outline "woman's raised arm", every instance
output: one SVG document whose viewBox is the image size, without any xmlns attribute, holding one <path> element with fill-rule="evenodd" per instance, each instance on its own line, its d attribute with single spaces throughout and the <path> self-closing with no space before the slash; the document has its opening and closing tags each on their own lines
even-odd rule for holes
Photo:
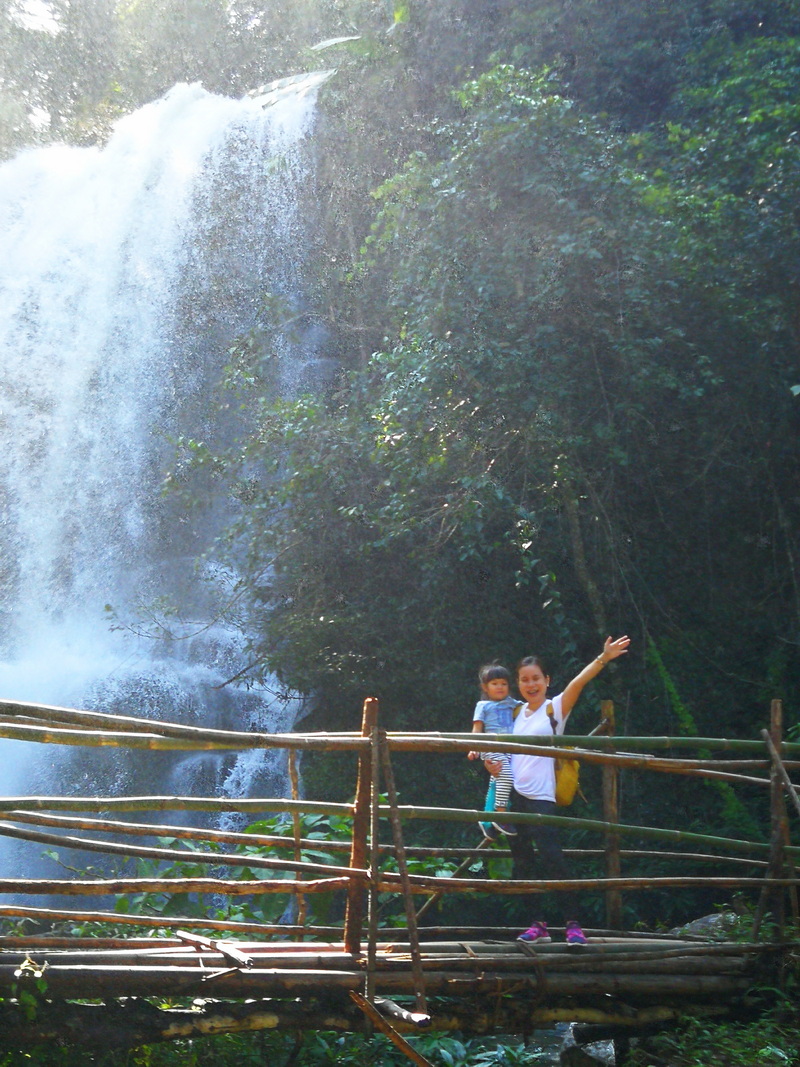
<svg viewBox="0 0 800 1067">
<path fill-rule="evenodd" d="M 565 720 L 577 701 L 586 684 L 599 674 L 605 665 L 612 660 L 626 653 L 630 643 L 630 637 L 623 636 L 614 640 L 607 636 L 604 646 L 603 652 L 583 668 L 568 684 L 562 694 L 562 715 Z"/>
</svg>

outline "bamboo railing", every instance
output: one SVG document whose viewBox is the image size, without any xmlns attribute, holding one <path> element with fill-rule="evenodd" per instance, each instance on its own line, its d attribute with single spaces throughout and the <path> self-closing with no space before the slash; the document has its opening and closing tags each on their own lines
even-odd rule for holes
<svg viewBox="0 0 800 1067">
<path fill-rule="evenodd" d="M 785 941 L 787 902 L 796 928 L 800 921 L 795 864 L 800 848 L 791 844 L 785 796 L 800 815 L 800 799 L 789 772 L 800 766 L 800 745 L 783 742 L 781 702 L 772 702 L 769 728 L 759 740 L 616 736 L 613 704 L 603 703 L 600 724 L 589 736 L 551 736 L 531 739 L 463 734 L 384 732 L 380 727 L 377 700 L 365 701 L 361 732 L 278 734 L 210 730 L 157 721 L 0 700 L 0 738 L 38 743 L 187 752 L 287 748 L 292 798 L 0 796 L 0 837 L 115 857 L 209 866 L 208 877 L 19 878 L 0 870 L 0 895 L 14 895 L 16 902 L 0 905 L 0 922 L 26 919 L 44 924 L 108 922 L 120 927 L 291 937 L 297 959 L 276 947 L 260 951 L 261 971 L 274 965 L 273 949 L 293 972 L 269 979 L 278 994 L 309 987 L 322 974 L 325 986 L 349 991 L 362 1016 L 374 1023 L 373 1012 L 412 1028 L 429 1019 L 428 997 L 456 991 L 508 990 L 530 984 L 531 961 L 517 945 L 487 951 L 471 939 L 468 953 L 441 950 L 421 940 L 420 918 L 447 893 L 510 895 L 578 890 L 605 894 L 606 930 L 593 932 L 591 946 L 603 945 L 602 960 L 566 961 L 559 952 L 536 953 L 535 985 L 540 990 L 627 996 L 650 1010 L 649 996 L 703 998 L 739 996 L 752 980 L 748 962 L 765 948 L 758 940 L 767 914 L 772 917 L 775 943 Z M 602 819 L 503 813 L 503 822 L 525 825 L 554 825 L 598 835 L 598 847 L 566 850 L 573 855 L 601 860 L 605 874 L 558 881 L 494 879 L 463 876 L 485 848 L 422 847 L 405 842 L 407 827 L 415 820 L 473 825 L 487 819 L 484 811 L 399 804 L 394 782 L 393 757 L 398 753 L 528 752 L 554 758 L 565 745 L 573 758 L 601 768 Z M 741 951 L 672 949 L 662 937 L 648 956 L 646 937 L 637 938 L 635 951 L 618 939 L 623 923 L 623 893 L 682 888 L 748 890 L 759 895 L 749 941 Z M 770 814 L 766 840 L 737 839 L 674 828 L 629 824 L 620 819 L 620 772 L 676 775 L 745 787 Z M 134 893 L 174 893 L 232 897 L 279 894 L 297 897 L 296 922 L 289 924 L 123 913 L 20 903 L 20 898 L 117 896 Z M 114 941 L 115 966 L 131 971 L 129 982 L 90 952 L 85 965 L 73 958 L 86 997 L 100 980 L 133 995 L 179 988 L 200 957 L 168 955 L 176 987 L 161 973 L 162 961 L 145 970 Z M 353 804 L 303 800 L 300 794 L 296 755 L 305 751 L 356 753 L 358 766 Z M 288 816 L 291 835 L 249 833 L 113 818 L 116 813 L 168 811 Z M 352 819 L 352 840 L 323 842 L 302 837 L 303 814 L 334 815 Z M 644 876 L 623 873 L 633 859 L 725 866 L 731 873 Z M 344 925 L 312 925 L 306 920 L 309 895 L 339 892 L 345 901 Z M 394 932 L 393 950 L 379 940 L 379 893 L 401 898 L 407 925 Z M 450 877 L 414 874 L 408 859 L 441 855 L 461 862 Z M 427 936 L 513 938 L 506 928 L 424 927 Z M 251 996 L 254 987 L 233 949 L 233 966 L 224 969 L 227 992 Z M 9 980 L 2 954 L 23 944 L 36 950 L 35 936 L 0 936 L 0 991 Z M 415 1011 L 408 1013 L 376 990 L 414 995 Z M 138 843 L 147 836 L 197 844 L 179 849 Z M 307 858 L 324 843 L 325 852 L 342 852 L 342 863 Z M 77 971 L 57 980 L 64 995 L 76 995 Z M 56 939 L 42 937 L 51 954 L 51 977 L 57 970 Z M 263 872 L 267 877 L 228 878 L 238 867 Z M 205 939 L 205 949 L 225 959 L 226 945 Z M 392 843 L 379 841 L 380 819 L 391 827 Z M 629 839 L 654 842 L 654 848 L 622 848 Z M 221 846 L 252 846 L 247 855 L 220 851 Z M 337 946 L 327 957 L 309 936 Z M 66 939 L 73 948 L 89 952 L 82 942 Z M 166 953 L 156 938 L 145 944 Z M 388 857 L 398 869 L 384 869 Z"/>
</svg>

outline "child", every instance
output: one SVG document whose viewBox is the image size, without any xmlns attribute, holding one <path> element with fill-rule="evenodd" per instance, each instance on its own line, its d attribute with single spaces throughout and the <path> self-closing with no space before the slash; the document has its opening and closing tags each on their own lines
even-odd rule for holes
<svg viewBox="0 0 800 1067">
<path fill-rule="evenodd" d="M 509 696 L 511 676 L 506 668 L 496 664 L 482 667 L 478 676 L 484 699 L 478 701 L 473 716 L 472 733 L 512 734 L 514 725 L 514 711 L 522 702 Z M 507 810 L 512 787 L 511 762 L 509 754 L 481 752 L 469 752 L 469 759 L 481 758 L 492 777 L 487 792 L 485 810 L 499 812 Z M 511 825 L 502 825 L 493 821 L 480 824 L 486 838 L 493 838 L 496 830 L 510 836 L 517 833 Z"/>
</svg>

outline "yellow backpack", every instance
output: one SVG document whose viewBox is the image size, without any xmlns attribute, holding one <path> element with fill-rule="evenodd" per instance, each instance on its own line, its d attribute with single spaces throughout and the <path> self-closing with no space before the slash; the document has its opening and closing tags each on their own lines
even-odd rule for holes
<svg viewBox="0 0 800 1067">
<path fill-rule="evenodd" d="M 580 760 L 565 758 L 555 758 L 555 774 L 556 780 L 555 801 L 558 806 L 570 806 L 577 793 L 585 800 L 579 786 Z M 546 710 L 554 735 L 557 734 L 557 729 L 552 702 L 548 700 Z"/>
</svg>

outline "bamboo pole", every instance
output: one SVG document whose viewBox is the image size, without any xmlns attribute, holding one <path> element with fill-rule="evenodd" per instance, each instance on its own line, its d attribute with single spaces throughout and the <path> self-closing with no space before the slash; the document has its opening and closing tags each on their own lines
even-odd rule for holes
<svg viewBox="0 0 800 1067">
<path fill-rule="evenodd" d="M 535 740 L 527 740 L 521 735 L 514 735 L 514 742 L 504 740 L 505 735 L 491 735 L 488 741 L 469 742 L 454 738 L 437 740 L 428 738 L 405 738 L 390 745 L 391 750 L 423 753 L 438 752 L 498 751 L 504 753 L 533 755 L 549 758 L 558 758 L 560 754 L 556 749 L 570 747 L 569 757 L 592 764 L 615 764 L 621 767 L 707 779 L 713 779 L 768 788 L 770 779 L 716 769 L 706 760 L 689 761 L 645 755 L 636 755 L 622 751 L 608 751 L 608 738 L 583 734 L 568 740 L 577 741 L 577 746 L 562 746 L 563 735 L 543 736 L 535 735 Z M 604 744 L 602 750 L 589 749 L 588 745 L 600 741 Z M 493 750 L 489 747 L 494 740 L 498 742 Z"/>
<path fill-rule="evenodd" d="M 119 811 L 174 810 L 263 812 L 267 811 L 300 811 L 327 814 L 352 815 L 352 805 L 279 799 L 236 800 L 209 798 L 155 797 L 77 798 L 28 797 L 0 798 L 0 811 L 21 808 L 63 811 Z M 761 854 L 769 854 L 770 847 L 768 843 L 718 837 L 679 830 L 620 824 L 608 824 L 601 820 L 581 819 L 563 815 L 547 816 L 508 811 L 503 819 L 516 824 L 549 825 L 667 841 L 710 845 L 722 850 Z M 398 814 L 404 818 L 420 818 L 454 822 L 479 822 L 485 819 L 485 812 L 443 808 L 398 806 Z M 792 855 L 800 855 L 800 847 L 794 845 L 788 852 Z M 388 817 L 388 809 L 381 807 L 381 816 Z"/>
<path fill-rule="evenodd" d="M 299 784 L 295 750 L 288 750 L 288 769 L 293 802 L 299 800 Z M 295 810 L 292 814 L 292 820 L 294 844 L 294 858 L 297 863 L 302 862 L 301 827 L 299 814 Z M 296 897 L 297 907 L 297 922 L 300 927 L 304 927 L 306 922 L 307 914 L 306 900 L 304 894 L 298 893 Z"/>
<path fill-rule="evenodd" d="M 304 996 L 357 991 L 363 979 L 359 971 L 346 969 L 245 969 L 236 967 L 214 971 L 199 965 L 176 968 L 167 964 L 134 967 L 55 964 L 47 969 L 48 997 L 75 997 L 87 999 L 127 996 L 197 996 L 234 998 L 274 996 Z M 744 995 L 752 985 L 752 976 L 708 974 L 694 975 L 552 973 L 542 980 L 536 971 L 506 973 L 488 970 L 479 973 L 445 970 L 425 972 L 426 985 L 433 994 L 451 996 L 479 996 L 526 992 L 541 1004 L 563 1007 L 563 999 L 592 998 L 599 996 L 634 997 L 639 1004 L 649 1001 L 661 1004 L 675 997 L 711 1001 Z M 387 991 L 409 995 L 414 992 L 414 977 L 407 969 L 381 974 L 381 984 Z M 0 990 L 8 990 L 20 980 L 15 974 L 20 961 L 0 964 Z"/>
<path fill-rule="evenodd" d="M 367 746 L 359 755 L 350 860 L 351 868 L 365 868 L 367 855 L 367 839 L 370 815 L 371 754 Z M 345 920 L 345 944 L 350 952 L 357 954 L 360 950 L 364 911 L 364 881 L 354 878 L 349 882 Z M 378 720 L 379 710 L 377 698 L 366 698 L 362 711 L 362 735 L 368 747 L 372 729 Z"/>
<path fill-rule="evenodd" d="M 180 840 L 193 840 L 233 844 L 256 845 L 288 850 L 293 848 L 293 838 L 285 835 L 268 835 L 252 833 L 189 828 L 181 826 L 93 819 L 12 810 L 6 813 L 11 821 L 73 829 L 84 829 L 121 835 L 171 837 Z M 768 860 L 687 852 L 653 851 L 637 849 L 621 849 L 620 855 L 627 858 L 664 859 L 684 862 L 723 863 L 755 867 L 768 865 Z M 489 842 L 481 842 L 479 846 L 463 847 L 406 846 L 407 856 L 420 857 L 464 858 L 472 862 L 478 850 L 489 847 Z M 603 848 L 564 849 L 564 855 L 583 858 L 606 855 Z M 351 844 L 346 841 L 326 840 L 324 844 L 325 851 L 350 853 Z M 301 847 L 319 850 L 321 842 L 317 839 L 301 838 Z M 510 857 L 509 849 L 491 848 L 492 858 Z M 394 845 L 378 843 L 378 849 L 381 854 L 394 854 Z"/>
<path fill-rule="evenodd" d="M 664 751 L 686 749 L 753 753 L 763 763 L 763 744 L 758 740 L 705 737 L 617 735 L 613 741 L 602 736 L 574 735 L 537 735 L 531 746 L 582 748 L 601 752 L 605 750 L 639 752 L 649 749 Z M 525 741 L 518 735 L 492 735 L 489 739 L 481 741 L 474 734 L 432 731 L 416 733 L 394 731 L 386 733 L 390 751 L 441 751 L 440 741 L 459 743 L 458 752 L 463 745 L 489 751 L 488 746 L 497 742 L 498 750 L 509 751 L 512 744 L 520 744 L 526 752 Z M 783 742 L 780 747 L 781 754 L 800 757 L 800 742 Z M 696 763 L 701 766 L 709 761 L 703 760 Z"/>
<path fill-rule="evenodd" d="M 257 895 L 262 893 L 327 892 L 347 888 L 353 877 L 337 877 L 305 881 L 286 879 L 237 880 L 205 878 L 131 878 L 66 880 L 50 879 L 0 879 L 0 894 L 57 895 L 102 895 L 136 893 L 175 893 L 222 894 L 230 896 Z M 159 926 L 160 916 L 150 917 L 150 925 Z M 369 872 L 363 871 L 363 878 L 367 878 Z M 357 870 L 350 875 L 358 875 Z"/>
<path fill-rule="evenodd" d="M 303 800 L 295 802 L 284 798 L 269 798 L 247 799 L 168 796 L 138 796 L 93 798 L 81 797 L 59 797 L 20 796 L 16 797 L 0 797 L 0 811 L 19 809 L 90 812 L 119 811 L 124 812 L 177 810 L 175 811 L 230 812 L 258 815 L 268 812 L 289 813 L 293 811 L 309 814 L 338 815 L 346 818 L 353 816 L 353 805 L 349 804 Z"/>
<path fill-rule="evenodd" d="M 668 876 L 646 877 L 624 876 L 617 878 L 598 877 L 594 878 L 525 881 L 521 880 L 475 879 L 409 875 L 410 892 L 423 895 L 440 889 L 446 892 L 461 893 L 493 893 L 515 895 L 530 893 L 544 893 L 556 891 L 603 891 L 608 889 L 645 891 L 669 888 L 715 888 L 719 889 L 760 888 L 765 885 L 777 889 L 797 884 L 797 879 L 788 877 L 762 878 L 687 876 Z M 389 872 L 382 872 L 377 887 L 380 892 L 398 892 L 399 876 Z"/>
<path fill-rule="evenodd" d="M 57 726 L 21 725 L 0 722 L 0 738 L 70 746 L 127 748 L 160 751 L 218 751 L 281 748 L 327 751 L 360 751 L 365 746 L 355 739 L 334 737 L 315 738 L 287 734 L 273 735 L 260 733 L 230 734 L 226 737 L 211 738 L 178 736 L 173 733 L 163 734 L 154 732 L 102 731 L 95 729 L 71 729 Z"/>
<path fill-rule="evenodd" d="M 298 749 L 330 746 L 331 749 L 358 750 L 365 747 L 362 738 L 352 734 L 302 733 L 271 734 L 221 730 L 196 727 L 150 719 L 122 716 L 4 700 L 0 700 L 0 710 L 6 714 L 0 720 L 0 736 L 7 736 L 1 732 L 20 718 L 70 724 L 79 732 L 82 727 L 87 737 L 130 733 L 206 743 L 235 748 L 285 747 Z"/>
<path fill-rule="evenodd" d="M 334 876 L 346 876 L 352 873 L 351 868 L 302 860 L 286 860 L 218 853 L 143 846 L 134 846 L 60 834 L 52 834 L 36 831 L 22 830 L 0 821 L 0 836 L 82 850 L 98 852 L 110 855 L 156 859 L 173 863 L 190 862 L 217 866 L 248 867 L 271 870 L 290 870 Z M 366 870 L 354 872 L 357 876 L 366 877 Z"/>
<path fill-rule="evenodd" d="M 371 761 L 370 828 L 369 832 L 370 848 L 370 869 L 371 882 L 368 892 L 368 935 L 367 968 L 365 978 L 365 997 L 368 1002 L 375 1004 L 375 980 L 379 915 L 378 914 L 378 894 L 375 885 L 379 875 L 380 859 L 379 829 L 380 787 L 380 735 L 378 725 L 376 721 L 372 726 L 370 751 Z"/>
<path fill-rule="evenodd" d="M 526 825 L 551 825 L 563 828 L 595 831 L 602 834 L 610 832 L 625 836 L 632 836 L 668 841 L 710 845 L 724 850 L 769 855 L 769 843 L 720 837 L 673 829 L 648 827 L 629 824 L 608 824 L 601 820 L 579 818 L 563 815 L 539 815 L 512 811 L 503 813 L 503 819 L 510 823 Z M 419 818 L 439 820 L 449 822 L 469 822 L 486 820 L 486 811 L 468 811 L 464 809 L 435 808 L 410 806 L 400 806 L 398 810 L 401 817 L 413 819 Z M 800 847 L 793 846 L 792 854 L 800 854 Z"/>
<path fill-rule="evenodd" d="M 604 764 L 602 768 L 602 784 L 603 816 L 606 823 L 613 825 L 619 823 L 619 767 L 613 764 Z M 617 878 L 621 876 L 620 837 L 615 833 L 607 833 L 605 839 L 605 864 L 607 878 Z M 607 926 L 611 928 L 622 928 L 622 897 L 620 891 L 609 889 L 605 896 Z M 605 724 L 606 735 L 613 738 L 615 731 L 615 711 L 613 701 L 602 701 L 601 710 Z"/>
<path fill-rule="evenodd" d="M 63 910 L 23 905 L 0 905 L 0 918 L 24 918 L 49 924 L 68 922 L 84 925 L 90 923 L 170 929 L 182 927 L 189 927 L 227 932 L 289 936 L 300 932 L 300 928 L 290 925 L 272 924 L 180 916 L 166 916 L 150 914 L 133 914 L 93 910 Z M 342 934 L 341 928 L 330 926 L 307 927 L 308 933 L 323 937 Z M 0 936 L 0 946 L 14 940 Z M 37 938 L 25 939 L 33 944 Z"/>
<path fill-rule="evenodd" d="M 359 751 L 367 746 L 363 737 L 349 732 L 269 734 L 208 729 L 146 719 L 7 701 L 0 701 L 0 710 L 7 712 L 0 720 L 0 736 L 73 744 L 70 734 L 75 734 L 75 744 L 123 744 L 127 732 L 132 747 L 149 747 L 144 742 L 196 742 L 200 750 L 217 747 L 243 749 L 273 747 L 335 751 Z M 710 751 L 759 752 L 759 742 L 741 739 L 651 737 L 618 737 L 618 748 L 636 750 L 704 749 Z M 463 746 L 488 750 L 487 742 L 480 742 L 470 734 L 435 732 L 406 733 L 394 732 L 388 735 L 390 749 L 429 751 L 442 751 L 442 742 L 455 743 L 448 751 L 460 751 Z M 602 750 L 605 744 L 602 737 L 563 735 L 554 744 Z M 75 729 L 61 730 L 60 726 L 19 726 L 20 731 L 34 730 L 28 737 L 10 732 L 21 719 L 44 720 L 51 724 L 70 723 Z M 507 750 L 506 742 L 525 745 L 524 741 L 512 735 L 493 735 L 491 743 L 497 742 L 503 750 Z M 784 743 L 781 750 L 783 755 L 800 757 L 800 743 Z M 549 743 L 540 738 L 536 744 Z"/>
<path fill-rule="evenodd" d="M 294 848 L 294 838 L 286 835 L 228 831 L 180 826 L 74 817 L 42 813 L 10 810 L 6 813 L 10 821 L 36 825 L 91 830 L 121 835 L 175 838 L 179 840 L 195 840 L 207 843 L 239 844 L 289 850 Z M 425 846 L 406 846 L 407 855 L 416 857 L 433 856 L 441 857 L 473 855 L 474 849 Z M 324 850 L 332 852 L 350 852 L 352 842 L 341 840 L 327 840 L 322 843 L 319 839 L 300 838 L 302 848 L 318 850 L 324 843 Z M 380 853 L 393 854 L 394 846 L 390 844 L 378 845 Z M 511 854 L 507 851 L 496 849 L 493 853 L 498 856 Z"/>
<path fill-rule="evenodd" d="M 416 1005 L 419 1013 L 428 1014 L 424 978 L 420 962 L 420 950 L 416 919 L 416 914 L 412 898 L 402 831 L 402 826 L 397 810 L 397 794 L 390 754 L 384 732 L 379 732 L 378 739 L 382 767 L 389 805 L 390 819 L 407 922 Z"/>
</svg>

